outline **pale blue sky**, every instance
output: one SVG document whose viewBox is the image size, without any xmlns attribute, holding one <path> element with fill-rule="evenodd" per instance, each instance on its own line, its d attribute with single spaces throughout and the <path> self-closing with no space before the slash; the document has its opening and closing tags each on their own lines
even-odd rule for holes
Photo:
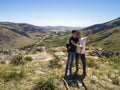
<svg viewBox="0 0 120 90">
<path fill-rule="evenodd" d="M 89 26 L 94 24 L 101 23 L 114 19 L 120 17 L 120 0 L 0 0 L 0 21 L 5 21 L 23 23 L 21 22 L 42 26 L 46 26 L 50 25 L 55 26 L 80 26 L 84 27 L 85 26 Z"/>
</svg>

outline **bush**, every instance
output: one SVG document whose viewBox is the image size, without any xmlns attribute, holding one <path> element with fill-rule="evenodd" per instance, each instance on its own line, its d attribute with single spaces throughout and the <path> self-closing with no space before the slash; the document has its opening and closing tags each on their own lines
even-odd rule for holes
<svg viewBox="0 0 120 90">
<path fill-rule="evenodd" d="M 24 59 L 27 61 L 32 61 L 34 59 L 30 56 L 26 56 Z"/>
<path fill-rule="evenodd" d="M 37 83 L 35 87 L 34 86 L 33 90 L 55 90 L 55 86 L 54 79 L 53 78 L 49 78 L 46 80 L 42 78 L 37 82 Z"/>
<path fill-rule="evenodd" d="M 61 68 L 62 66 L 59 62 L 59 60 L 55 60 L 57 59 L 53 60 L 50 60 L 49 63 L 49 67 L 52 68 Z"/>
<path fill-rule="evenodd" d="M 93 59 L 87 59 L 86 62 L 88 67 L 93 68 L 100 68 L 98 66 Z"/>
<path fill-rule="evenodd" d="M 109 64 L 109 65 L 115 69 L 118 69 L 120 64 L 120 58 L 116 56 L 108 58 Z"/>
<path fill-rule="evenodd" d="M 60 62 L 60 58 L 54 55 L 55 59 L 54 60 L 50 60 L 49 63 L 49 67 L 53 69 L 54 68 L 61 68 L 62 66 L 62 64 Z"/>
<path fill-rule="evenodd" d="M 0 64 L 6 64 L 6 61 L 4 60 L 0 60 Z"/>
<path fill-rule="evenodd" d="M 116 56 L 112 57 L 109 58 L 110 62 L 114 62 L 112 63 L 116 64 L 120 65 L 120 58 Z"/>
<path fill-rule="evenodd" d="M 32 50 L 31 54 L 36 54 L 38 52 L 36 50 Z"/>
<path fill-rule="evenodd" d="M 116 78 L 112 79 L 112 83 L 116 85 L 120 85 L 120 80 L 117 76 Z"/>
<path fill-rule="evenodd" d="M 22 55 L 15 55 L 14 57 L 13 55 L 11 62 L 10 63 L 14 65 L 18 65 L 16 66 L 20 65 L 24 65 L 25 64 L 25 60 L 24 60 Z"/>
<path fill-rule="evenodd" d="M 18 81 L 26 77 L 26 73 L 24 69 L 25 68 L 18 68 L 20 69 L 15 68 L 11 68 L 9 69 L 2 74 L 4 74 L 3 77 L 4 81 L 6 81 L 6 82 L 11 80 L 15 80 Z"/>
</svg>

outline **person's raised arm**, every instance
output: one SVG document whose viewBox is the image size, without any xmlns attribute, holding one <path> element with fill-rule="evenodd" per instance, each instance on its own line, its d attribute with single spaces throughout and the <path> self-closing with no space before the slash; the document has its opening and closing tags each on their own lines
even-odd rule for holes
<svg viewBox="0 0 120 90">
<path fill-rule="evenodd" d="M 85 38 L 88 40 L 89 40 L 92 34 L 92 31 L 89 31 L 89 33 L 87 37 Z"/>
<path fill-rule="evenodd" d="M 73 45 L 81 48 L 82 46 L 77 43 L 75 43 L 72 39 L 71 42 Z"/>
</svg>

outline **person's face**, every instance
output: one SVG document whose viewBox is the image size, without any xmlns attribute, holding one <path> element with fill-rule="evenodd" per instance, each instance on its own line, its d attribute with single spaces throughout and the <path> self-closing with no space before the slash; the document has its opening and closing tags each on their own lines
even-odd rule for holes
<svg viewBox="0 0 120 90">
<path fill-rule="evenodd" d="M 81 34 L 79 32 L 77 35 L 77 38 L 81 38 Z"/>
<path fill-rule="evenodd" d="M 72 33 L 73 37 L 76 38 L 77 37 L 76 33 Z"/>
</svg>

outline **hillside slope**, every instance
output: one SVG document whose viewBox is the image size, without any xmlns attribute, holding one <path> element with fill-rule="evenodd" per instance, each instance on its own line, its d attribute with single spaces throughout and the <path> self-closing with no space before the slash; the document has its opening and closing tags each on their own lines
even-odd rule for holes
<svg viewBox="0 0 120 90">
<path fill-rule="evenodd" d="M 89 27 L 83 30 L 88 30 L 88 31 L 92 30 L 93 32 L 93 34 L 90 42 L 88 43 L 91 45 L 95 47 L 102 47 L 105 51 L 114 52 L 119 52 L 120 50 L 120 46 L 119 48 L 120 42 L 120 18 L 118 18 L 116 19 L 111 21 L 101 24 L 94 25 Z"/>
<path fill-rule="evenodd" d="M 29 33 L 40 32 L 38 33 L 43 33 L 44 29 L 41 27 L 35 26 L 30 24 L 20 23 L 4 22 L 0 22 L 0 47 L 4 49 L 7 49 L 20 48 L 34 43 L 35 39 L 34 41 L 29 34 Z"/>
<path fill-rule="evenodd" d="M 120 16 L 119 18 L 112 20 L 102 24 L 96 24 L 92 26 L 88 27 L 82 30 L 92 30 L 94 34 L 95 33 L 102 31 L 107 30 L 118 27 L 120 26 Z"/>
<path fill-rule="evenodd" d="M 10 30 L 5 28 L 1 28 L 0 31 L 0 48 L 3 49 L 7 49 L 20 48 L 33 43 L 34 41 L 26 36 L 23 35 Z"/>
</svg>

